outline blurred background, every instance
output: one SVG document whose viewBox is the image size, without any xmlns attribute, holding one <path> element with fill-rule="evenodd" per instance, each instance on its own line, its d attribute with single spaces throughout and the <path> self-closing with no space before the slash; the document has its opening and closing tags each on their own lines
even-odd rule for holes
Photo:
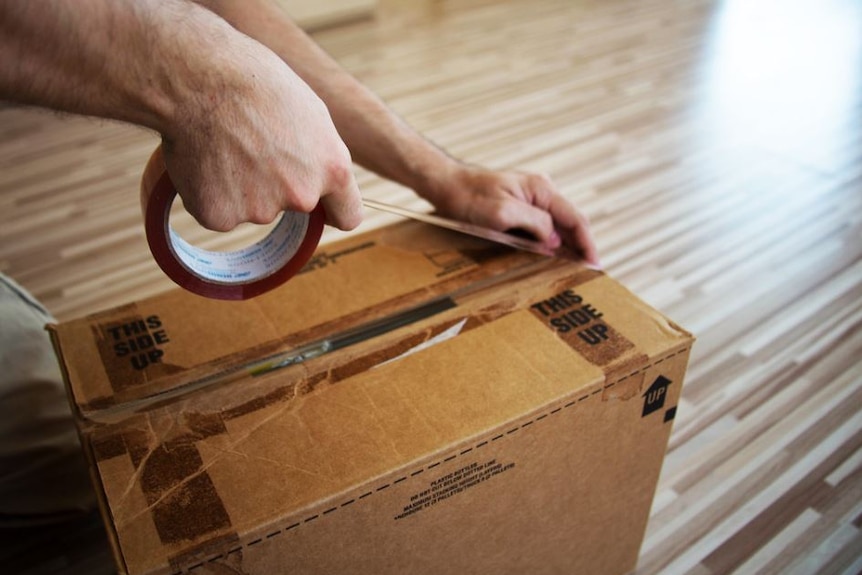
<svg viewBox="0 0 862 575">
<path fill-rule="evenodd" d="M 639 574 L 807 573 L 856 575 L 862 571 L 862 125 L 862 2 L 855 0 L 393 0 L 303 3 L 284 0 L 324 48 L 409 122 L 450 153 L 474 164 L 545 172 L 590 219 L 607 272 L 699 337 L 641 555 Z M 138 195 L 139 178 L 158 136 L 133 126 L 0 104 L 0 269 L 29 289 L 62 321 L 175 288 L 153 262 L 144 239 Z M 365 196 L 419 210 L 431 209 L 408 190 L 356 168 Z M 182 234 L 226 247 L 248 243 L 246 231 L 215 239 L 180 214 L 174 220 Z M 370 212 L 358 233 L 394 221 L 398 217 Z M 324 242 L 343 236 L 330 229 Z"/>
</svg>

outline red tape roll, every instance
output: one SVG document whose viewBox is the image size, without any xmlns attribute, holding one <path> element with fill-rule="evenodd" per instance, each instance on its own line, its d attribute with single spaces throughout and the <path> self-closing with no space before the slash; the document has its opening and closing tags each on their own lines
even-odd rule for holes
<svg viewBox="0 0 862 575">
<path fill-rule="evenodd" d="M 142 179 L 141 196 L 147 241 L 154 259 L 167 276 L 180 286 L 196 294 L 211 298 L 229 300 L 243 300 L 255 297 L 281 285 L 295 275 L 308 261 L 319 243 L 325 220 L 325 211 L 320 203 L 311 213 L 284 212 L 276 225 L 265 238 L 245 248 L 228 252 L 214 252 L 191 245 L 180 237 L 169 225 L 170 210 L 177 193 L 164 167 L 159 147 L 150 160 Z M 161 175 L 155 175 L 161 166 Z"/>
</svg>

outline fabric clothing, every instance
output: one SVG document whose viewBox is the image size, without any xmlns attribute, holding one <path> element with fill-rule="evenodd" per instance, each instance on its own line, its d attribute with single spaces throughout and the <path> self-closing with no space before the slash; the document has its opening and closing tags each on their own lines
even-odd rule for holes
<svg viewBox="0 0 862 575">
<path fill-rule="evenodd" d="M 64 520 L 95 508 L 95 496 L 58 365 L 45 325 L 55 320 L 27 291 L 6 276 L 0 273 L 0 527 L 27 525 Z"/>
</svg>

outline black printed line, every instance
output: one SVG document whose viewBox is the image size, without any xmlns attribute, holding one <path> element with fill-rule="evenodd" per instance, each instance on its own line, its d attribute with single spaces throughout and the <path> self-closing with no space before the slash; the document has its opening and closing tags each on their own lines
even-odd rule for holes
<svg viewBox="0 0 862 575">
<path fill-rule="evenodd" d="M 404 481 L 406 481 L 407 477 L 401 477 L 393 482 L 393 485 L 396 484 L 400 483 Z"/>
<path fill-rule="evenodd" d="M 284 529 L 284 532 L 286 532 L 297 528 L 301 525 L 299 524 L 301 523 L 297 522 Z"/>
<path fill-rule="evenodd" d="M 355 501 L 355 499 L 351 499 L 341 504 L 341 507 L 346 507 L 353 504 Z"/>
<path fill-rule="evenodd" d="M 359 497 L 360 500 L 368 497 L 372 495 L 372 492 L 369 492 L 364 494 Z"/>
<path fill-rule="evenodd" d="M 281 534 L 282 532 L 283 531 L 279 530 L 278 531 L 271 533 L 266 536 L 267 539 L 274 537 Z"/>
<path fill-rule="evenodd" d="M 461 452 L 460 455 L 463 456 L 469 453 L 474 449 L 472 447 Z"/>
<path fill-rule="evenodd" d="M 449 457 L 444 459 L 443 462 L 448 462 L 455 459 L 457 456 L 455 455 L 453 455 Z"/>
<path fill-rule="evenodd" d="M 573 402 L 566 403 L 564 406 L 564 408 L 569 408 L 573 406 L 578 402 L 575 401 L 571 401 Z"/>
<path fill-rule="evenodd" d="M 480 448 L 486 446 L 490 442 L 486 441 L 484 441 L 480 443 L 475 447 Z"/>
<path fill-rule="evenodd" d="M 390 484 L 386 484 L 382 486 L 377 488 L 376 491 L 379 492 L 389 488 L 390 486 Z"/>
<path fill-rule="evenodd" d="M 414 477 L 424 472 L 424 469 L 420 469 L 416 471 L 412 473 L 411 472 L 411 477 Z"/>
<path fill-rule="evenodd" d="M 314 521 L 319 518 L 319 514 L 318 514 L 305 519 L 303 522 L 305 523 L 309 523 Z"/>
<path fill-rule="evenodd" d="M 204 565 L 204 563 L 199 563 L 189 568 L 189 572 L 202 568 Z"/>
<path fill-rule="evenodd" d="M 258 544 L 262 542 L 263 540 L 264 539 L 260 538 L 258 539 L 257 539 L 248 543 L 248 546 L 253 546 Z"/>
<path fill-rule="evenodd" d="M 338 508 L 337 507 L 333 507 L 323 512 L 323 515 L 327 515 L 333 512 L 337 511 Z"/>
<path fill-rule="evenodd" d="M 227 556 L 229 556 L 233 554 L 241 552 L 243 547 L 242 546 L 231 549 L 227 552 Z"/>
<path fill-rule="evenodd" d="M 429 465 L 428 468 L 429 470 L 434 468 L 442 464 L 440 463 L 442 462 L 436 462 L 436 463 Z"/>
<path fill-rule="evenodd" d="M 527 427 L 533 424 L 535 422 L 533 421 L 529 421 L 529 422 L 522 424 L 521 427 L 522 429 Z"/>
</svg>

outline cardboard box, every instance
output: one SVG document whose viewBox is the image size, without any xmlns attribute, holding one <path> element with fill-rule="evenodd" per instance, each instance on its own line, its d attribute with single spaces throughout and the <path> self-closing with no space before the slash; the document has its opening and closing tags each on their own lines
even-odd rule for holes
<svg viewBox="0 0 862 575">
<path fill-rule="evenodd" d="M 51 328 L 120 570 L 130 574 L 446 574 L 624 574 L 635 567 L 685 373 L 692 337 L 610 278 L 572 262 L 521 253 L 414 222 L 407 222 L 324 246 L 301 274 L 276 291 L 246 302 L 211 301 L 179 290 Z M 293 352 L 305 359 L 273 370 Z"/>
</svg>

